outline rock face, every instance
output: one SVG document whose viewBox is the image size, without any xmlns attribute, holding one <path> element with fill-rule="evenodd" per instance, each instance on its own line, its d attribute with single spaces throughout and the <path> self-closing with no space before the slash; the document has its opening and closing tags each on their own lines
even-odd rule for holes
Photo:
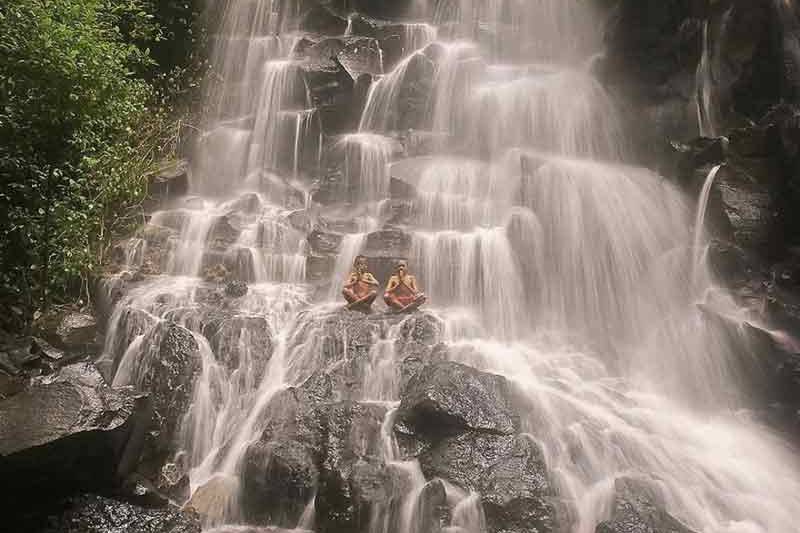
<svg viewBox="0 0 800 533">
<path fill-rule="evenodd" d="M 426 478 L 442 478 L 468 491 L 480 493 L 488 531 L 538 533 L 556 530 L 556 514 L 552 503 L 553 491 L 548 480 L 546 466 L 539 446 L 528 437 L 517 433 L 519 424 L 508 384 L 504 378 L 450 362 L 435 362 L 418 369 L 403 390 L 398 425 L 394 428 L 406 453 L 417 457 Z"/>
<path fill-rule="evenodd" d="M 15 479 L 15 491 L 19 495 L 42 490 L 50 496 L 75 490 L 88 490 L 108 487 L 135 467 L 152 411 L 147 396 L 130 390 L 118 390 L 109 388 L 91 364 L 80 363 L 63 369 L 61 373 L 33 385 L 22 392 L 0 402 L 0 472 L 6 480 Z"/>
<path fill-rule="evenodd" d="M 47 513 L 47 518 L 31 519 L 20 524 L 21 528 L 14 531 L 34 531 L 41 533 L 200 533 L 201 526 L 197 516 L 175 508 L 149 509 L 94 495 L 83 495 L 66 500 L 55 509 Z"/>
<path fill-rule="evenodd" d="M 153 329 L 143 342 L 148 348 L 137 363 L 132 381 L 138 389 L 150 394 L 154 410 L 153 422 L 147 440 L 144 461 L 150 466 L 144 471 L 155 476 L 149 469 L 154 468 L 159 469 L 161 465 L 175 449 L 175 439 L 183 416 L 187 411 L 192 398 L 194 384 L 201 367 L 197 341 L 189 331 L 173 323 L 163 322 Z"/>
<path fill-rule="evenodd" d="M 458 363 L 442 362 L 427 367 L 410 380 L 405 390 L 400 407 L 408 423 L 424 432 L 427 426 L 430 431 L 469 430 L 503 434 L 512 434 L 519 424 L 510 404 L 507 381 L 502 377 L 484 373 Z"/>
<path fill-rule="evenodd" d="M 314 373 L 300 385 L 280 392 L 273 397 L 263 413 L 266 423 L 259 439 L 250 445 L 243 459 L 243 504 L 247 520 L 254 523 L 294 527 L 308 502 L 315 496 L 315 530 L 324 532 L 361 531 L 367 527 L 376 509 L 394 505 L 404 496 L 404 482 L 385 462 L 385 437 L 381 429 L 386 419 L 388 408 L 380 403 L 361 402 L 360 398 L 371 397 L 374 385 L 370 378 L 370 353 L 382 331 L 399 324 L 400 318 L 388 316 L 365 317 L 357 313 L 342 312 L 318 317 L 299 333 L 303 338 L 316 338 L 322 370 Z M 395 343 L 394 358 L 384 361 L 396 368 L 395 382 L 384 385 L 391 389 L 400 380 L 401 362 L 413 354 L 417 357 L 438 342 L 442 326 L 431 317 L 421 314 L 408 318 L 400 328 L 400 337 Z M 427 522 L 439 525 L 438 517 L 446 506 L 443 498 L 436 498 L 436 487 L 432 487 L 424 515 Z"/>
<path fill-rule="evenodd" d="M 551 501 L 552 491 L 547 476 L 546 466 L 539 447 L 526 436 L 518 435 L 497 435 L 478 432 L 466 432 L 437 442 L 423 451 L 419 458 L 426 477 L 441 477 L 465 489 L 480 492 L 488 529 L 492 532 L 501 531 L 525 533 L 536 533 L 556 530 L 556 517 Z"/>
<path fill-rule="evenodd" d="M 694 532 L 665 511 L 658 495 L 647 483 L 641 480 L 629 478 L 620 478 L 615 481 L 615 495 L 611 520 L 599 524 L 596 529 L 596 533 L 692 533 Z"/>
</svg>

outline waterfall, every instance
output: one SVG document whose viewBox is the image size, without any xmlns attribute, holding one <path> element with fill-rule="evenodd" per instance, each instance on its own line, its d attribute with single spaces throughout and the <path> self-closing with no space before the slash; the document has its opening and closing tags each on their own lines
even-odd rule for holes
<svg viewBox="0 0 800 533">
<path fill-rule="evenodd" d="M 705 234 L 705 219 L 710 195 L 716 176 L 723 165 L 716 165 L 709 172 L 704 182 L 699 199 L 696 214 L 694 227 L 693 256 L 692 262 L 693 274 L 692 278 L 694 284 L 696 281 L 696 269 L 701 262 L 701 250 Z"/>
<path fill-rule="evenodd" d="M 386 314 L 380 301 L 369 316 L 343 310 L 339 292 L 357 254 L 367 252 L 376 275 L 384 278 L 397 258 L 405 259 L 429 299 L 425 309 L 442 324 L 436 355 L 505 377 L 521 407 L 521 436 L 539 446 L 564 515 L 561 532 L 590 533 L 611 514 L 615 479 L 630 476 L 650 479 L 662 497 L 664 509 L 694 531 L 712 533 L 795 532 L 800 501 L 800 470 L 790 446 L 748 414 L 762 354 L 753 349 L 747 332 L 758 325 L 727 291 L 714 286 L 702 253 L 707 202 L 719 166 L 709 173 L 695 213 L 682 193 L 658 174 L 629 164 L 629 142 L 613 98 L 583 65 L 600 46 L 600 21 L 590 3 L 579 0 L 414 0 L 402 21 L 357 20 L 358 15 L 337 10 L 353 3 L 308 3 L 324 10 L 298 13 L 297 2 L 268 0 L 222 4 L 212 57 L 215 76 L 206 91 L 207 114 L 196 150 L 190 196 L 154 214 L 126 251 L 126 268 L 134 270 L 152 257 L 157 265 L 128 285 L 120 275 L 113 284 L 126 290 L 114 303 L 100 365 L 116 386 L 135 385 L 158 358 L 166 330 L 186 330 L 196 346 L 197 374 L 170 459 L 189 479 L 188 505 L 200 510 L 206 532 L 246 532 L 273 527 L 322 528 L 333 484 L 310 481 L 280 525 L 246 517 L 248 450 L 285 421 L 299 422 L 287 398 L 313 387 L 334 389 L 324 407 L 369 409 L 371 418 L 351 434 L 366 451 L 357 466 L 381 469 L 373 484 L 388 495 L 369 504 L 360 527 L 372 533 L 419 533 L 425 485 L 440 481 L 446 493 L 449 523 L 438 524 L 448 533 L 483 533 L 492 525 L 481 495 L 445 479 L 433 481 L 419 460 L 406 457 L 396 432 L 407 366 L 423 362 L 403 347 L 419 315 Z M 395 67 L 372 80 L 365 101 L 349 93 L 351 74 L 312 56 L 328 38 L 343 46 L 354 39 L 368 39 Z M 699 122 L 709 136 L 718 125 L 713 90 L 715 51 L 707 23 L 697 86 Z M 336 249 L 312 250 L 311 228 L 335 234 Z M 336 36 L 301 29 L 330 22 Z M 329 458 L 315 457 L 314 468 L 330 468 Z M 332 433 L 337 424 L 314 419 Z"/>
</svg>

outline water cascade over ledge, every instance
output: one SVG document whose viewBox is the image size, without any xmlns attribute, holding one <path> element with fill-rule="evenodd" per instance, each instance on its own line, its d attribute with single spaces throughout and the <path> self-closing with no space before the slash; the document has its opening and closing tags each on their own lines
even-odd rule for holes
<svg viewBox="0 0 800 533">
<path fill-rule="evenodd" d="M 422 533 L 434 491 L 446 509 L 440 531 L 477 533 L 497 531 L 483 495 L 439 474 L 411 453 L 400 399 L 422 343 L 408 339 L 424 319 L 440 326 L 425 355 L 504 377 L 520 409 L 512 446 L 539 450 L 560 524 L 547 530 L 591 533 L 612 515 L 616 480 L 645 479 L 669 514 L 697 533 L 788 533 L 799 530 L 800 468 L 793 449 L 748 413 L 754 392 L 761 385 L 753 331 L 760 325 L 715 283 L 705 260 L 704 214 L 714 168 L 698 208 L 660 175 L 628 164 L 629 143 L 613 99 L 583 65 L 601 42 L 592 6 L 580 0 L 415 0 L 397 21 L 383 21 L 312 2 L 311 14 L 298 12 L 294 2 L 229 0 L 220 10 L 213 61 L 220 78 L 208 88 L 209 112 L 196 153 L 190 195 L 152 215 L 140 241 L 132 242 L 125 259 L 131 270 L 161 249 L 160 275 L 148 276 L 115 302 L 101 363 L 115 384 L 141 386 L 160 368 L 161 350 L 178 328 L 196 349 L 196 366 L 168 463 L 187 476 L 189 489 L 180 502 L 200 510 L 207 532 L 249 532 L 272 526 L 314 530 L 330 519 L 332 494 L 354 499 L 352 486 L 325 477 L 328 468 L 348 470 L 347 484 L 372 480 L 353 532 Z M 376 270 L 405 258 L 429 299 L 426 311 L 403 317 L 383 313 L 382 302 L 371 316 L 343 311 L 337 300 L 355 254 L 367 254 Z M 707 81 L 712 53 L 707 50 L 700 68 L 698 110 L 704 131 L 714 127 Z M 298 464 L 309 465 L 298 479 L 283 473 L 288 489 L 274 490 L 251 472 L 288 472 Z M 381 72 L 363 73 L 347 50 L 366 52 L 379 45 Z M 358 443 L 346 467 L 324 454 L 350 439 Z M 307 426 L 324 432 L 325 443 L 308 434 Z"/>
</svg>

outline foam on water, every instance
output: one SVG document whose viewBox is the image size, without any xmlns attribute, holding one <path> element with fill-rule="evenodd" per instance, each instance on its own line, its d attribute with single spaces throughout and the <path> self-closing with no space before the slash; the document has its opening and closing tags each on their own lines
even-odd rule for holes
<svg viewBox="0 0 800 533">
<path fill-rule="evenodd" d="M 590 533 L 610 514 L 615 480 L 624 476 L 647 480 L 672 515 L 702 533 L 788 533 L 797 530 L 795 515 L 800 506 L 800 471 L 794 450 L 748 413 L 759 384 L 757 322 L 714 282 L 700 251 L 708 244 L 702 221 L 713 175 L 709 176 L 696 214 L 675 187 L 650 171 L 625 165 L 627 144 L 613 100 L 580 64 L 597 49 L 600 22 L 592 8 L 580 0 L 416 0 L 410 15 L 423 22 L 405 24 L 401 38 L 406 57 L 371 85 L 357 131 L 331 141 L 322 134 L 323 114 L 308 94 L 300 61 L 292 52 L 298 42 L 296 1 L 253 0 L 216 6 L 221 20 L 213 57 L 220 81 L 208 89 L 209 114 L 198 150 L 192 188 L 202 199 L 154 213 L 140 241 L 129 241 L 124 266 L 132 271 L 161 246 L 164 274 L 131 284 L 119 300 L 111 294 L 127 282 L 116 276 L 106 299 L 114 302 L 101 364 L 115 385 L 139 385 L 156 360 L 163 336 L 176 325 L 192 332 L 201 365 L 190 408 L 180 425 L 178 462 L 187 468 L 192 495 L 188 503 L 202 511 L 208 530 L 223 533 L 260 531 L 242 524 L 242 463 L 249 446 L 282 411 L 279 393 L 330 367 L 328 329 L 339 320 L 334 303 L 353 261 L 384 218 L 393 176 L 414 186 L 411 213 L 394 228 L 410 234 L 409 264 L 430 300 L 431 313 L 440 318 L 450 359 L 507 377 L 524 403 L 523 428 L 541 446 L 567 520 L 564 531 Z M 405 488 L 399 498 L 371 508 L 370 533 L 419 533 L 420 495 L 426 481 L 417 462 L 402 459 L 393 430 L 400 385 L 398 343 L 404 324 L 377 327 L 354 400 L 386 409 L 376 450 Z M 326 142 L 342 155 L 341 181 L 355 214 L 366 205 L 372 211 L 344 235 L 322 303 L 313 306 L 316 287 L 306 283 L 307 243 L 291 218 L 301 208 L 313 219 L 318 206 L 311 199 Z M 427 157 L 397 162 L 408 147 L 398 142 L 407 82 L 431 75 L 426 124 L 438 139 Z M 444 481 L 452 516 L 444 531 L 481 533 L 487 530 L 480 497 Z M 218 266 L 250 283 L 246 294 L 230 297 L 206 270 Z M 316 495 L 294 519 L 300 529 L 314 527 Z M 785 334 L 767 331 L 787 345 Z M 704 87 L 707 62 L 698 76 Z"/>
</svg>

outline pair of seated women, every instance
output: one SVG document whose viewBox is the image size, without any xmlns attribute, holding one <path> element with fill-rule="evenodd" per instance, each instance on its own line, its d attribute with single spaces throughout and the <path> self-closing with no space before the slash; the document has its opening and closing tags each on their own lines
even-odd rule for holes
<svg viewBox="0 0 800 533">
<path fill-rule="evenodd" d="M 389 308 L 396 312 L 409 312 L 416 309 L 426 302 L 426 296 L 418 289 L 415 277 L 408 273 L 407 265 L 403 260 L 396 264 L 394 275 L 390 278 L 384 293 L 384 300 Z M 369 271 L 366 257 L 360 255 L 355 258 L 354 267 L 343 290 L 343 295 L 348 303 L 347 308 L 353 310 L 369 311 L 377 296 L 380 284 Z"/>
</svg>

